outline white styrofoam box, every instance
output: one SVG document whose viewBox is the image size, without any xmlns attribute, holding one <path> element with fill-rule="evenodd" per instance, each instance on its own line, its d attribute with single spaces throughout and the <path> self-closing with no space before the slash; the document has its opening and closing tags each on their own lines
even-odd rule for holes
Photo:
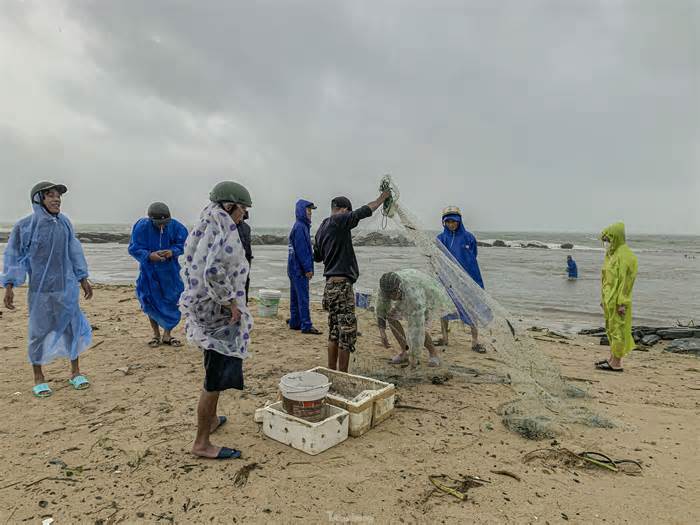
<svg viewBox="0 0 700 525">
<path fill-rule="evenodd" d="M 265 435 L 275 440 L 311 455 L 316 455 L 348 439 L 349 419 L 349 413 L 345 410 L 332 405 L 326 405 L 327 417 L 319 422 L 313 423 L 291 415 L 284 412 L 281 401 L 263 408 L 263 423 L 262 430 Z"/>
<path fill-rule="evenodd" d="M 395 388 L 393 384 L 366 377 L 333 370 L 323 367 L 317 367 L 310 370 L 327 376 L 331 383 L 330 391 L 326 397 L 326 403 L 342 408 L 350 413 L 349 434 L 354 437 L 359 437 L 389 417 L 393 414 L 395 399 Z"/>
</svg>

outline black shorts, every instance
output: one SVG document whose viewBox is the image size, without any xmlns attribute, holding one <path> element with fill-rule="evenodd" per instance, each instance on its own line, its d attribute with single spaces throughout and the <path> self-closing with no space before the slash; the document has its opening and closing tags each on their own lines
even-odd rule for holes
<svg viewBox="0 0 700 525">
<path fill-rule="evenodd" d="M 235 389 L 242 390 L 244 386 L 242 363 L 240 358 L 224 355 L 212 350 L 204 350 L 204 366 L 205 370 L 204 389 L 208 392 L 217 392 L 229 389 Z"/>
</svg>

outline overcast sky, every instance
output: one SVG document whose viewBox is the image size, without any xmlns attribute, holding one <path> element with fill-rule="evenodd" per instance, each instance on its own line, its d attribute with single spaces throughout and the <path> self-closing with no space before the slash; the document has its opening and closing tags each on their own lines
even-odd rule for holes
<svg viewBox="0 0 700 525">
<path fill-rule="evenodd" d="M 28 189 L 38 180 L 48 179 L 69 185 L 63 209 L 76 222 L 133 222 L 154 199 L 168 202 L 174 215 L 191 224 L 207 200 L 211 185 L 228 178 L 247 185 L 254 199 L 253 225 L 286 225 L 292 220 L 294 200 L 301 197 L 316 201 L 325 216 L 331 196 L 345 194 L 357 205 L 375 198 L 381 174 L 392 173 L 401 190 L 402 200 L 435 229 L 442 206 L 463 206 L 468 225 L 477 230 L 597 231 L 612 221 L 624 220 L 631 232 L 700 234 L 700 2 L 691 0 L 624 1 L 564 0 L 368 1 L 92 0 L 3 0 L 0 15 L 0 221 L 12 221 L 28 212 Z"/>
</svg>

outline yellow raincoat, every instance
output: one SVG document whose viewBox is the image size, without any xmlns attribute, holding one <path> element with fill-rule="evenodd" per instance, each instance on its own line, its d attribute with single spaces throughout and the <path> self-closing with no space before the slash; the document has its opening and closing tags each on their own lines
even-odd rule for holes
<svg viewBox="0 0 700 525">
<path fill-rule="evenodd" d="M 638 265 L 637 258 L 626 244 L 624 223 L 616 223 L 603 230 L 601 236 L 609 238 L 610 246 L 606 254 L 602 272 L 602 283 L 601 287 L 602 301 L 606 324 L 606 330 L 610 344 L 612 355 L 617 358 L 623 358 L 636 347 L 632 335 L 632 291 L 637 273 Z M 619 306 L 626 306 L 625 316 L 621 316 L 617 311 Z"/>
</svg>

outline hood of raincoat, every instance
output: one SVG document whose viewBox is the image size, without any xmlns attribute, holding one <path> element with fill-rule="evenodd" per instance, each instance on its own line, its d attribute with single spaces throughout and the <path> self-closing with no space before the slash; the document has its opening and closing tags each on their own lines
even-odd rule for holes
<svg viewBox="0 0 700 525">
<path fill-rule="evenodd" d="M 443 216 L 442 220 L 443 224 L 443 229 L 444 227 L 443 233 L 452 235 L 454 233 L 446 226 L 445 222 L 449 220 L 454 221 L 458 223 L 458 227 L 454 234 L 458 234 L 466 231 L 463 224 L 461 215 L 455 214 L 449 214 L 444 216 Z"/>
<path fill-rule="evenodd" d="M 297 221 L 300 221 L 310 226 L 311 222 L 306 214 L 306 208 L 314 206 L 313 202 L 307 201 L 308 200 L 299 199 L 296 204 L 295 216 Z"/>
<path fill-rule="evenodd" d="M 618 248 L 626 243 L 625 228 L 624 223 L 619 222 L 611 225 L 604 229 L 601 234 L 601 239 L 606 236 L 610 240 L 610 244 L 609 253 L 614 253 Z"/>
</svg>

